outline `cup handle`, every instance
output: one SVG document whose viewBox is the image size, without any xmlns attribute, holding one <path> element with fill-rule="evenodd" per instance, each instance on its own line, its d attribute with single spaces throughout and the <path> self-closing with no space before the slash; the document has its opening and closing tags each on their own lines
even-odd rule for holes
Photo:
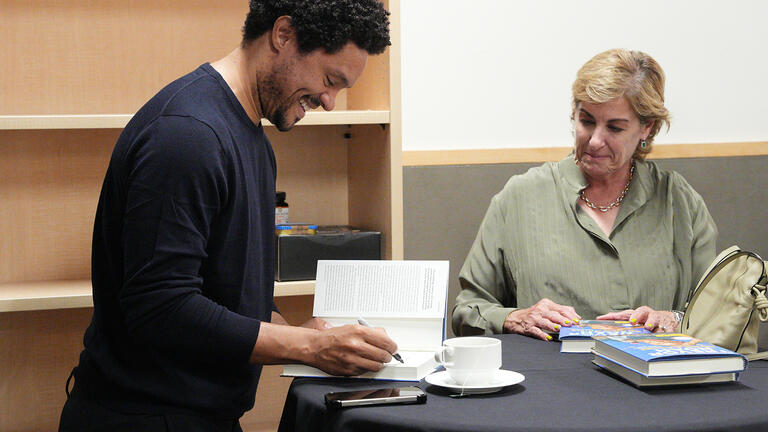
<svg viewBox="0 0 768 432">
<path fill-rule="evenodd" d="M 436 350 L 434 357 L 436 361 L 445 367 L 451 367 L 454 363 L 445 360 L 446 355 L 451 356 L 454 350 L 450 347 L 442 346 L 437 352 Z"/>
</svg>

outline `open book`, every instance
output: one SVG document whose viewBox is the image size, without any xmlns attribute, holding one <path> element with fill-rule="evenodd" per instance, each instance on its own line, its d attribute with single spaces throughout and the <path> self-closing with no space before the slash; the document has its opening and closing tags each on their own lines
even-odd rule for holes
<svg viewBox="0 0 768 432">
<path fill-rule="evenodd" d="M 387 333 L 398 345 L 398 352 L 405 363 L 393 360 L 376 373 L 368 373 L 354 377 L 409 381 L 418 381 L 436 368 L 434 354 L 442 344 L 444 336 L 449 261 L 340 261 L 318 260 L 313 315 L 324 319 L 332 325 L 356 324 L 359 317 L 363 318 L 374 327 L 383 327 Z M 329 375 L 313 367 L 297 364 L 284 366 L 282 376 L 305 376 L 324 377 Z"/>
</svg>

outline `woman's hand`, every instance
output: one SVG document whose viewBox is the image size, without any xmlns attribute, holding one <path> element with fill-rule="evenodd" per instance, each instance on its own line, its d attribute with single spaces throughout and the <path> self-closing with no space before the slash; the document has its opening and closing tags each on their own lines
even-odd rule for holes
<svg viewBox="0 0 768 432">
<path fill-rule="evenodd" d="M 672 332 L 677 330 L 678 324 L 675 313 L 671 311 L 657 311 L 647 306 L 642 306 L 636 309 L 629 309 L 622 311 L 614 312 L 599 316 L 595 319 L 602 320 L 617 320 L 628 321 L 639 324 L 644 324 L 644 327 L 654 332 Z"/>
<path fill-rule="evenodd" d="M 548 299 L 544 298 L 529 308 L 515 310 L 508 315 L 504 324 L 504 332 L 522 334 L 544 340 L 552 340 L 552 336 L 545 332 L 558 332 L 561 326 L 569 326 L 573 323 L 577 323 L 581 318 L 572 307 L 560 305 Z"/>
</svg>

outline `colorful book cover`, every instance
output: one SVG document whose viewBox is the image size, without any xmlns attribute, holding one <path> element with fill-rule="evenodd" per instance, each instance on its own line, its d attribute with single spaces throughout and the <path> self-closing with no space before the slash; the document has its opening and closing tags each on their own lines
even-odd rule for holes
<svg viewBox="0 0 768 432">
<path fill-rule="evenodd" d="M 729 350 L 681 333 L 653 333 L 642 335 L 630 335 L 608 336 L 600 337 L 596 340 L 626 354 L 646 362 L 707 358 L 732 357 L 741 355 Z"/>
<path fill-rule="evenodd" d="M 637 334 L 647 334 L 651 332 L 639 324 L 633 324 L 627 321 L 593 320 L 582 320 L 579 324 L 568 327 L 562 326 L 559 331 L 559 337 L 561 340 L 566 339 L 588 339 L 597 336 L 626 335 Z"/>
</svg>

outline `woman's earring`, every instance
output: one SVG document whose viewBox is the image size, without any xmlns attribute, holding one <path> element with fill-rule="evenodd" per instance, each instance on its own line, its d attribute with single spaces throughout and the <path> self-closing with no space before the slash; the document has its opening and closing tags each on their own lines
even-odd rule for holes
<svg viewBox="0 0 768 432">
<path fill-rule="evenodd" d="M 641 148 L 645 149 L 647 146 L 647 144 L 645 140 L 641 140 L 640 145 Z"/>
</svg>

